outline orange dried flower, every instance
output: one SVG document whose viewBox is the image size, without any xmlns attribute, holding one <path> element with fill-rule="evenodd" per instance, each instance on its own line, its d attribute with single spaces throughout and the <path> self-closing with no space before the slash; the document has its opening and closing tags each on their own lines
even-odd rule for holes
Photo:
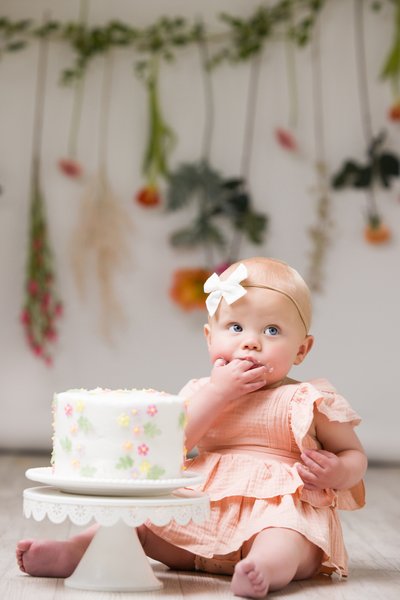
<svg viewBox="0 0 400 600">
<path fill-rule="evenodd" d="M 179 269 L 174 272 L 172 285 L 170 291 L 170 295 L 173 301 L 186 311 L 205 308 L 206 293 L 205 295 L 203 288 L 205 282 L 211 274 L 208 270 L 200 268 L 195 269 Z"/>
<path fill-rule="evenodd" d="M 388 242 L 392 236 L 390 228 L 382 222 L 379 216 L 374 216 L 370 218 L 368 223 L 364 230 L 364 237 L 367 242 L 371 244 L 380 244 Z"/>
<path fill-rule="evenodd" d="M 392 121 L 399 122 L 400 120 L 400 100 L 399 100 L 391 106 L 388 111 L 388 118 Z"/>
<path fill-rule="evenodd" d="M 161 201 L 161 197 L 159 191 L 157 187 L 153 185 L 149 185 L 140 189 L 136 196 L 136 201 L 143 206 L 149 207 L 153 207 L 159 205 Z"/>
</svg>

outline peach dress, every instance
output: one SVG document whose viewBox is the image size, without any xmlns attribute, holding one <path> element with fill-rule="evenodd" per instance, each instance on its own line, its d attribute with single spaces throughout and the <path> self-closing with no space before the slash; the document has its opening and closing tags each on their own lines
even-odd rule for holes
<svg viewBox="0 0 400 600">
<path fill-rule="evenodd" d="M 300 453 L 303 448 L 320 448 L 313 426 L 314 410 L 321 411 L 330 421 L 347 422 L 354 426 L 361 420 L 347 402 L 327 381 L 321 379 L 310 382 L 288 384 L 275 389 L 258 391 L 237 399 L 219 418 L 198 444 L 199 455 L 187 461 L 186 466 L 189 470 L 204 476 L 204 483 L 193 488 L 208 494 L 211 505 L 211 518 L 204 523 L 181 526 L 173 522 L 163 528 L 148 524 L 149 528 L 162 538 L 203 558 L 204 564 L 196 567 L 207 571 L 210 558 L 238 561 L 241 557 L 240 548 L 259 532 L 270 527 L 282 527 L 298 531 L 324 552 L 320 572 L 347 575 L 347 556 L 337 509 L 360 509 L 364 504 L 364 487 L 362 481 L 350 490 L 306 490 L 295 466 L 300 460 Z M 191 381 L 183 389 L 181 394 L 188 398 L 206 382 L 205 378 Z M 219 567 L 220 572 L 231 572 L 223 567 Z"/>
</svg>

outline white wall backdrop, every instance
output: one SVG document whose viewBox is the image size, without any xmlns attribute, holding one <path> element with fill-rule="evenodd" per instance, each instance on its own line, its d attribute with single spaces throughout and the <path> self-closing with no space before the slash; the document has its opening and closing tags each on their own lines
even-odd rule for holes
<svg viewBox="0 0 400 600">
<path fill-rule="evenodd" d="M 182 252 L 170 247 L 167 236 L 187 220 L 187 213 L 166 214 L 162 207 L 146 211 L 132 200 L 142 183 L 140 171 L 147 133 L 147 103 L 144 89 L 133 73 L 133 56 L 123 50 L 115 52 L 109 126 L 108 173 L 115 192 L 131 217 L 130 260 L 124 271 L 116 273 L 115 284 L 128 320 L 115 334 L 113 344 L 106 344 L 98 329 L 99 302 L 95 278 L 90 278 L 87 302 L 79 300 L 70 264 L 70 243 L 79 215 L 83 186 L 62 176 L 56 166 L 57 159 L 65 155 L 74 91 L 59 85 L 60 71 L 73 60 L 67 46 L 53 42 L 49 59 L 43 136 L 42 177 L 60 292 L 65 308 L 53 367 L 45 367 L 27 348 L 19 318 L 23 297 L 29 202 L 29 183 L 37 54 L 36 44 L 21 52 L 4 56 L 0 63 L 0 181 L 3 191 L 0 200 L 1 361 L 0 366 L 0 448 L 50 448 L 51 424 L 50 405 L 53 393 L 73 387 L 152 387 L 175 392 L 190 378 L 206 375 L 210 369 L 202 331 L 205 313 L 184 313 L 168 299 L 172 271 L 183 266 L 202 266 L 202 252 Z M 371 459 L 400 460 L 400 406 L 396 372 L 399 367 L 400 305 L 399 258 L 400 242 L 400 188 L 378 193 L 379 205 L 394 234 L 391 243 L 374 247 L 363 242 L 365 198 L 362 192 L 332 193 L 333 241 L 327 257 L 325 291 L 315 296 L 314 348 L 304 364 L 291 374 L 300 378 L 328 377 L 364 418 L 359 432 Z M 296 132 L 303 154 L 293 157 L 277 146 L 273 136 L 274 127 L 288 124 L 288 97 L 283 43 L 269 43 L 263 57 L 250 184 L 256 208 L 270 215 L 270 230 L 262 247 L 243 246 L 242 257 L 261 254 L 282 258 L 305 274 L 311 248 L 307 230 L 315 221 L 315 197 L 309 192 L 315 182 L 310 47 L 296 51 L 299 104 L 299 120 Z M 354 51 L 352 0 L 329 0 L 321 18 L 321 51 L 327 158 L 329 171 L 334 172 L 346 157 L 364 158 L 364 138 L 362 133 Z M 177 60 L 161 70 L 161 95 L 164 115 L 179 137 L 170 166 L 199 159 L 204 115 L 203 87 L 196 48 L 178 52 Z M 239 66 L 221 65 L 213 74 L 216 114 L 211 161 L 225 175 L 239 175 L 249 71 L 249 63 Z M 150 25 L 162 14 L 179 15 L 192 19 L 200 15 L 216 32 L 225 28 L 216 18 L 221 11 L 247 16 L 261 3 L 253 0 L 134 0 L 91 0 L 89 22 L 103 24 L 115 18 L 139 27 Z M 389 85 L 377 80 L 392 32 L 391 12 L 388 8 L 377 18 L 364 3 L 370 93 L 374 131 L 387 128 L 391 150 L 400 153 L 400 126 L 386 122 L 386 110 L 391 101 Z M 78 155 L 89 172 L 95 172 L 98 147 L 99 100 L 103 61 L 100 57 L 91 64 L 86 82 Z M 56 20 L 77 20 L 78 0 L 1 0 L 0 13 L 12 19 L 30 17 L 39 22 L 46 8 Z"/>
</svg>

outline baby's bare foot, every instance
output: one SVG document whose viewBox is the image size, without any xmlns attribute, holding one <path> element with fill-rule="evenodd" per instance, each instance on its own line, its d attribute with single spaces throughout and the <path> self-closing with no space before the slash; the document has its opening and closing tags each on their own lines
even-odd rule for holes
<svg viewBox="0 0 400 600">
<path fill-rule="evenodd" d="M 64 578 L 69 576 L 73 573 L 83 554 L 84 550 L 81 546 L 74 544 L 69 541 L 37 540 L 28 540 L 19 541 L 16 550 L 16 557 L 20 570 L 32 576 L 36 576 Z"/>
<path fill-rule="evenodd" d="M 232 591 L 235 595 L 250 598 L 262 598 L 266 596 L 269 588 L 269 579 L 266 573 L 264 573 L 262 569 L 258 568 L 255 562 L 249 559 L 244 559 L 236 565 L 231 584 Z"/>
</svg>

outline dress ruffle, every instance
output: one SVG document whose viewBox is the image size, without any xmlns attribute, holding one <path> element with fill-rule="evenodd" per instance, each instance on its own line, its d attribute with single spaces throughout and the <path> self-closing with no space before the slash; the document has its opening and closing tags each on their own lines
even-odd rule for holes
<svg viewBox="0 0 400 600">
<path fill-rule="evenodd" d="M 299 385 L 293 397 L 291 404 L 291 427 L 296 442 L 301 451 L 305 448 L 318 448 L 316 441 L 308 434 L 314 418 L 314 407 L 331 421 L 335 421 L 343 423 L 347 422 L 354 427 L 360 423 L 361 419 L 344 398 L 325 380 L 317 380 L 313 383 L 306 382 Z M 365 505 L 365 491 L 364 484 L 361 480 L 357 485 L 348 490 L 323 490 L 332 498 L 332 504 L 343 510 L 356 510 Z M 302 499 L 312 504 L 321 506 L 321 504 L 315 504 L 315 495 L 320 491 L 303 490 Z"/>
</svg>

